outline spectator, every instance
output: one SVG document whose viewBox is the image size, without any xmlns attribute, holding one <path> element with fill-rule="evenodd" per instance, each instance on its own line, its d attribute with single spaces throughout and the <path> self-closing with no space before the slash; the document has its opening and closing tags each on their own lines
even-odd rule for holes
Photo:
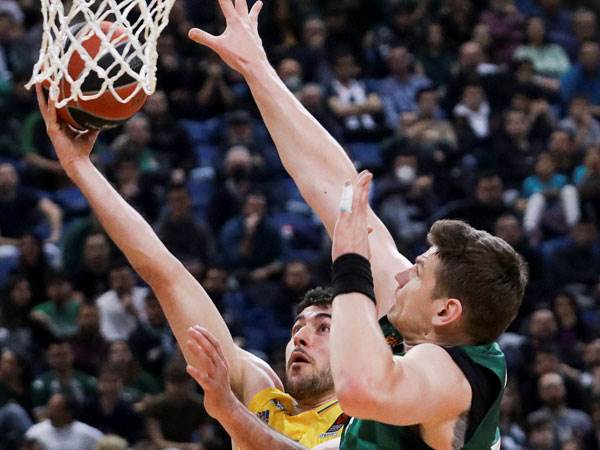
<svg viewBox="0 0 600 450">
<path fill-rule="evenodd" d="M 566 397 L 565 385 L 561 376 L 556 373 L 549 373 L 542 376 L 539 381 L 539 395 L 544 404 L 542 408 L 532 413 L 529 417 L 533 418 L 540 415 L 544 416 L 547 415 L 551 418 L 551 422 L 558 437 L 559 441 L 563 443 L 570 439 L 575 438 L 581 439 L 591 432 L 592 426 L 590 417 L 584 412 L 566 407 L 565 401 Z"/>
<path fill-rule="evenodd" d="M 558 337 L 559 345 L 564 348 L 572 348 L 580 352 L 585 343 L 590 342 L 593 336 L 592 332 L 585 320 L 582 309 L 574 295 L 566 291 L 556 293 L 552 300 L 552 308 L 557 319 L 558 329 Z"/>
<path fill-rule="evenodd" d="M 380 213 L 382 220 L 386 223 L 400 248 L 408 254 L 415 254 L 416 250 L 412 245 L 423 238 L 428 228 L 428 219 L 435 210 L 437 200 L 433 188 L 433 178 L 422 171 L 417 154 L 408 149 L 397 153 L 391 165 L 387 175 L 382 178 L 378 186 L 374 200 L 374 205 Z"/>
<path fill-rule="evenodd" d="M 579 47 L 584 43 L 588 41 L 598 41 L 600 37 L 600 33 L 598 27 L 597 16 L 595 12 L 585 7 L 582 7 L 577 9 L 573 15 L 573 30 Z"/>
<path fill-rule="evenodd" d="M 571 68 L 561 79 L 560 90 L 561 98 L 566 105 L 576 96 L 583 96 L 587 98 L 590 103 L 590 111 L 595 116 L 600 116 L 600 45 L 596 42 L 590 41 L 583 44 L 579 52 L 578 63 Z"/>
<path fill-rule="evenodd" d="M 106 434 L 116 434 L 126 439 L 131 443 L 137 442 L 142 433 L 143 427 L 142 417 L 135 412 L 131 404 L 122 398 L 123 382 L 119 370 L 111 366 L 103 366 L 98 375 L 98 396 L 87 400 L 80 416 L 82 421 Z"/>
<path fill-rule="evenodd" d="M 185 185 L 171 185 L 167 194 L 167 210 L 157 226 L 157 234 L 170 251 L 185 264 L 192 273 L 197 274 L 201 273 L 213 252 L 212 245 L 213 239 L 207 226 L 193 216 L 191 196 Z"/>
<path fill-rule="evenodd" d="M 3 448 L 10 449 L 17 448 L 23 440 L 24 436 L 28 429 L 32 426 L 32 422 L 26 411 L 18 404 L 10 402 L 8 403 L 3 403 L 0 407 L 0 446 Z"/>
<path fill-rule="evenodd" d="M 456 105 L 453 112 L 456 124 L 459 141 L 463 145 L 469 141 L 475 145 L 479 142 L 484 140 L 489 136 L 490 130 L 490 126 L 491 110 L 490 105 L 485 96 L 485 92 L 482 86 L 477 84 L 468 84 L 464 89 L 461 102 Z"/>
<path fill-rule="evenodd" d="M 579 219 L 580 214 L 578 197 L 576 188 L 569 184 L 566 176 L 556 173 L 556 165 L 550 153 L 543 153 L 538 156 L 535 166 L 535 174 L 526 178 L 523 184 L 523 197 L 527 199 L 527 203 L 523 221 L 525 230 L 529 234 L 539 232 L 542 220 L 546 210 L 560 205 L 561 213 L 568 228 L 573 227 Z M 553 230 L 559 230 L 561 225 L 555 221 L 548 224 Z"/>
<path fill-rule="evenodd" d="M 100 316 L 100 327 L 102 335 L 109 342 L 120 340 L 126 340 L 136 327 L 138 318 L 145 318 L 144 303 L 147 289 L 135 286 L 134 274 L 130 267 L 124 263 L 116 263 L 109 272 L 109 280 L 110 290 L 98 297 L 96 303 Z"/>
<path fill-rule="evenodd" d="M 457 142 L 456 134 L 450 122 L 444 119 L 444 115 L 439 105 L 437 92 L 431 87 L 424 87 L 416 93 L 417 109 L 414 113 L 404 113 L 401 118 L 401 131 L 402 135 L 408 138 L 411 143 L 419 145 L 444 145 L 452 149 L 456 148 Z"/>
<path fill-rule="evenodd" d="M 278 75 L 289 90 L 297 94 L 303 87 L 303 72 L 300 64 L 295 58 L 284 58 L 279 63 L 277 67 L 277 73 Z"/>
<path fill-rule="evenodd" d="M 382 111 L 382 102 L 378 95 L 367 87 L 365 82 L 357 79 L 360 70 L 352 53 L 341 49 L 333 58 L 334 79 L 331 84 L 328 103 L 331 110 L 343 127 L 344 131 L 344 137 L 346 141 L 355 142 L 373 141 L 382 136 L 382 126 L 378 123 L 379 115 Z"/>
<path fill-rule="evenodd" d="M 185 130 L 174 118 L 170 110 L 167 96 L 164 91 L 159 90 L 147 99 L 143 110 L 150 124 L 150 129 L 152 130 L 149 147 L 157 150 L 159 162 L 164 166 L 174 169 L 179 168 L 188 171 L 196 166 L 196 159 L 188 136 Z"/>
<path fill-rule="evenodd" d="M 151 401 L 145 410 L 146 418 L 146 424 L 151 442 L 159 448 L 182 448 L 186 450 L 201 450 L 203 447 L 201 442 L 195 442 L 194 436 L 207 421 L 207 416 L 204 410 L 201 398 L 192 391 L 192 381 L 188 376 L 182 364 L 174 360 L 165 370 L 165 379 L 166 385 L 165 392 Z"/>
<path fill-rule="evenodd" d="M 569 108 L 569 114 L 560 123 L 560 127 L 568 131 L 575 136 L 575 145 L 579 148 L 581 148 L 600 144 L 600 122 L 591 114 L 588 100 L 582 96 L 576 96 L 571 100 Z"/>
<path fill-rule="evenodd" d="M 119 373 L 122 378 L 123 384 L 123 398 L 133 404 L 137 410 L 144 408 L 144 402 L 148 397 L 159 393 L 159 383 L 152 375 L 142 369 L 136 357 L 131 353 L 131 349 L 126 341 L 114 341 L 110 345 L 107 362 L 110 365 Z"/>
<path fill-rule="evenodd" d="M 138 320 L 137 326 L 129 338 L 129 345 L 133 354 L 137 355 L 140 361 L 142 368 L 157 377 L 160 377 L 167 362 L 171 359 L 176 348 L 176 343 L 159 303 L 153 292 L 149 291 L 145 298 L 145 315 L 148 319 L 143 321 Z M 206 285 L 202 285 L 206 289 Z"/>
<path fill-rule="evenodd" d="M 15 255 L 18 239 L 42 223 L 36 215 L 41 212 L 49 222 L 51 230 L 48 240 L 52 243 L 57 243 L 61 236 L 62 220 L 62 213 L 59 207 L 49 199 L 41 197 L 19 185 L 19 177 L 13 165 L 9 163 L 2 163 L 0 167 L 0 247 L 1 256 Z M 47 251 L 56 253 L 56 247 L 46 246 Z"/>
<path fill-rule="evenodd" d="M 78 369 L 90 375 L 95 376 L 100 366 L 106 359 L 108 351 L 108 345 L 100 333 L 100 322 L 98 308 L 93 304 L 88 304 L 84 303 L 80 305 L 79 312 L 77 319 L 77 333 L 72 340 L 72 347 L 74 355 L 74 366 Z"/>
<path fill-rule="evenodd" d="M 116 160 L 111 167 L 113 173 L 112 176 L 116 188 L 126 201 L 129 203 L 149 221 L 154 222 L 157 218 L 160 207 L 158 189 L 155 180 L 152 179 L 152 175 L 141 173 L 137 160 L 129 155 L 124 155 Z"/>
<path fill-rule="evenodd" d="M 527 418 L 527 443 L 526 450 L 560 450 L 559 442 L 553 427 L 552 419 L 549 414 L 539 414 Z"/>
<path fill-rule="evenodd" d="M 506 450 L 524 450 L 526 436 L 522 426 L 522 421 L 520 403 L 517 390 L 513 379 L 507 383 L 507 387 L 502 398 L 500 408 L 500 427 L 502 443 L 502 447 Z"/>
<path fill-rule="evenodd" d="M 55 393 L 65 393 L 72 397 L 78 404 L 82 404 L 85 398 L 96 393 L 96 383 L 95 379 L 73 368 L 74 357 L 72 348 L 70 343 L 66 341 L 56 340 L 48 345 L 46 352 L 49 370 L 43 373 L 33 381 L 31 389 L 32 393 L 32 404 L 36 408 L 35 412 L 36 416 L 40 417 L 41 409 L 39 408 L 47 403 Z"/>
<path fill-rule="evenodd" d="M 399 46 L 391 49 L 387 58 L 387 62 L 390 72 L 390 76 L 381 81 L 379 89 L 379 94 L 383 102 L 386 125 L 393 130 L 399 127 L 401 114 L 407 112 L 413 112 L 417 109 L 416 100 L 416 95 L 419 90 L 430 85 L 431 82 L 425 77 L 416 73 L 414 65 L 414 56 L 404 47 Z"/>
<path fill-rule="evenodd" d="M 320 123 L 337 139 L 342 139 L 343 135 L 343 129 L 335 117 L 331 112 L 327 106 L 324 94 L 324 90 L 319 84 L 313 83 L 306 83 L 297 95 L 303 105 L 316 119 Z"/>
<path fill-rule="evenodd" d="M 557 128 L 551 133 L 548 149 L 554 160 L 559 173 L 568 177 L 572 175 L 573 171 L 581 162 L 581 153 L 575 144 L 575 135 L 571 133 L 568 129 Z"/>
<path fill-rule="evenodd" d="M 493 134 L 491 141 L 492 149 L 492 154 L 489 155 L 487 165 L 498 168 L 498 172 L 506 187 L 512 190 L 520 190 L 523 182 L 532 171 L 537 151 L 537 144 L 529 137 L 534 138 L 531 133 L 526 114 L 522 111 L 515 109 L 509 109 L 504 113 L 502 129 Z"/>
<path fill-rule="evenodd" d="M 32 301 L 36 305 L 46 300 L 46 285 L 48 275 L 52 268 L 57 268 L 56 261 L 49 261 L 48 255 L 44 251 L 44 243 L 42 239 L 35 234 L 27 233 L 19 240 L 19 262 L 14 272 L 24 275 L 29 281 L 32 291 Z M 52 256 L 58 256 L 57 254 Z"/>
<path fill-rule="evenodd" d="M 575 170 L 574 180 L 578 187 L 579 192 L 582 204 L 582 209 L 590 212 L 590 214 L 596 218 L 596 224 L 600 227 L 600 148 L 592 147 L 587 150 L 584 164 Z"/>
<path fill-rule="evenodd" d="M 97 443 L 103 435 L 100 431 L 74 419 L 77 408 L 75 401 L 69 396 L 62 393 L 55 393 L 49 399 L 47 405 L 47 419 L 32 426 L 26 433 L 26 437 L 38 441 L 44 450 L 94 450 Z"/>
<path fill-rule="evenodd" d="M 455 107 L 460 101 L 466 86 L 470 84 L 479 84 L 483 86 L 485 93 L 494 109 L 504 107 L 506 103 L 507 81 L 505 77 L 496 65 L 486 62 L 486 57 L 480 44 L 476 42 L 470 41 L 461 45 L 460 49 L 457 69 L 447 85 L 444 107 L 448 115 L 451 115 Z"/>
<path fill-rule="evenodd" d="M 426 44 L 418 54 L 418 61 L 423 67 L 426 77 L 431 80 L 433 86 L 437 87 L 444 86 L 450 78 L 451 74 L 451 67 L 455 60 L 454 56 L 448 49 L 448 42 L 446 42 L 446 37 L 444 29 L 440 22 L 431 22 L 427 27 Z"/>
<path fill-rule="evenodd" d="M 598 275 L 600 272 L 600 253 L 599 249 L 597 225 L 593 222 L 583 221 L 574 226 L 570 234 L 571 240 L 568 245 L 554 254 L 551 267 L 555 282 L 560 283 L 563 285 L 574 284 L 580 285 L 585 290 L 591 290 L 598 282 Z"/>
<path fill-rule="evenodd" d="M 210 223 L 214 232 L 218 233 L 226 222 L 238 214 L 241 210 L 243 200 L 252 188 L 254 171 L 252 156 L 250 152 L 246 147 L 236 146 L 229 149 L 226 153 L 223 167 L 224 169 L 223 178 L 220 182 L 209 209 L 209 214 Z"/>
<path fill-rule="evenodd" d="M 513 0 L 492 0 L 490 3 L 490 8 L 484 11 L 480 18 L 480 23 L 486 25 L 490 33 L 492 41 L 492 52 L 495 56 L 497 63 L 506 63 L 511 61 L 513 53 L 522 40 L 522 32 L 524 20 L 515 5 Z"/>
<path fill-rule="evenodd" d="M 527 43 L 518 47 L 514 55 L 514 59 L 521 60 L 526 59 L 532 62 L 537 75 L 553 78 L 559 78 L 567 72 L 571 66 L 568 55 L 561 46 L 549 42 L 544 22 L 540 17 L 530 17 L 527 23 Z"/>
<path fill-rule="evenodd" d="M 157 170 L 159 166 L 155 154 L 155 150 L 150 148 L 152 132 L 148 118 L 141 113 L 139 113 L 127 121 L 124 126 L 123 133 L 116 138 L 111 144 L 109 153 L 104 155 L 109 163 L 111 159 L 127 157 L 137 161 L 139 170 L 143 173 L 152 172 Z"/>
<path fill-rule="evenodd" d="M 22 276 L 16 275 L 9 279 L 0 307 L 0 324 L 3 336 L 3 344 L 25 355 L 31 355 L 32 361 L 37 355 L 37 346 L 45 341 L 49 336 L 41 330 L 31 318 L 30 312 L 33 307 L 31 287 L 27 279 Z"/>
<path fill-rule="evenodd" d="M 482 173 L 477 181 L 473 197 L 450 203 L 435 213 L 431 220 L 439 218 L 457 219 L 459 218 L 466 221 L 474 227 L 480 229 L 492 231 L 495 221 L 502 215 L 512 211 L 504 202 L 503 195 L 503 185 L 502 181 L 498 175 L 494 173 Z"/>
<path fill-rule="evenodd" d="M 0 354 L 0 404 L 4 404 L 8 402 L 13 402 L 18 404 L 28 412 L 31 408 L 29 392 L 30 378 L 30 368 L 23 356 L 5 347 Z"/>
<path fill-rule="evenodd" d="M 538 2 L 541 8 L 538 13 L 544 21 L 546 30 L 549 30 L 549 40 L 557 44 L 566 49 L 569 54 L 573 58 L 577 49 L 577 44 L 574 35 L 572 16 L 570 12 L 566 8 L 562 6 L 560 0 L 542 0 Z"/>
<path fill-rule="evenodd" d="M 77 318 L 80 306 L 80 302 L 73 297 L 73 291 L 72 284 L 64 273 L 60 272 L 55 272 L 48 277 L 47 284 L 47 293 L 48 301 L 42 303 L 34 308 L 32 312 L 32 319 L 37 321 L 43 326 L 47 328 L 52 335 L 58 338 L 64 338 L 73 336 L 77 330 Z"/>
<path fill-rule="evenodd" d="M 247 320 L 247 312 L 248 306 L 245 296 L 235 283 L 230 280 L 228 273 L 223 267 L 214 265 L 207 268 L 201 283 L 204 288 L 221 313 L 230 330 L 241 330 L 245 321 Z"/>
<path fill-rule="evenodd" d="M 83 294 L 84 298 L 88 300 L 93 300 L 108 289 L 109 285 L 108 279 L 110 260 L 110 248 L 108 240 L 105 234 L 101 232 L 96 232 L 87 236 L 84 243 L 83 252 L 83 259 L 81 263 L 74 272 L 72 278 L 75 289 Z"/>
<path fill-rule="evenodd" d="M 231 87 L 227 77 L 227 69 L 219 59 L 210 54 L 203 65 L 200 77 L 200 82 L 196 94 L 196 103 L 202 112 L 204 118 L 217 116 L 229 110 L 235 103 L 235 94 Z"/>
<path fill-rule="evenodd" d="M 235 217 L 225 224 L 219 239 L 222 253 L 225 264 L 233 270 L 240 271 L 248 270 L 250 279 L 256 281 L 262 281 L 268 279 L 281 269 L 280 259 L 283 255 L 283 245 L 279 230 L 272 225 L 267 214 L 267 201 L 264 194 L 257 192 L 252 192 L 245 198 L 242 215 Z"/>
<path fill-rule="evenodd" d="M 537 300 L 542 298 L 547 292 L 548 288 L 545 282 L 543 262 L 539 249 L 531 245 L 525 234 L 522 225 L 514 214 L 510 213 L 498 217 L 494 225 L 494 235 L 503 239 L 513 247 L 527 262 L 529 279 L 523 303 L 521 307 L 520 318 L 515 319 L 510 329 L 518 329 L 522 317 L 529 313 Z"/>
</svg>

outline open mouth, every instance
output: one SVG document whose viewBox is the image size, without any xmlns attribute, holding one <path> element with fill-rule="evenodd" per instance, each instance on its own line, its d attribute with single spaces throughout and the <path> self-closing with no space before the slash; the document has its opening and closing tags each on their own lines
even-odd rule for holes
<svg viewBox="0 0 600 450">
<path fill-rule="evenodd" d="M 308 364 L 311 362 L 309 358 L 303 351 L 299 350 L 295 350 L 291 355 L 289 365 L 290 367 L 295 364 Z"/>
</svg>

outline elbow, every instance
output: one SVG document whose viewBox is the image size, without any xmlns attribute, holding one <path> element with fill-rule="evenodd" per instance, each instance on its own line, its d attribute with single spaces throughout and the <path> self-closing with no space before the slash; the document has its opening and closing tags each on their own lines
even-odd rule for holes
<svg viewBox="0 0 600 450">
<path fill-rule="evenodd" d="M 376 395 L 380 391 L 377 383 L 372 379 L 370 379 L 366 376 L 348 374 L 348 376 L 341 379 L 335 379 L 335 390 L 337 398 L 342 409 L 349 416 L 366 419 L 368 418 L 368 412 L 376 402 Z"/>
</svg>

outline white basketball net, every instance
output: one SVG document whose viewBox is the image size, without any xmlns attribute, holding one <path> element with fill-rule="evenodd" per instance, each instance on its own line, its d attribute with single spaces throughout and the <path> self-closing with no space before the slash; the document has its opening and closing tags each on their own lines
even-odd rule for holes
<svg viewBox="0 0 600 450">
<path fill-rule="evenodd" d="M 60 0 L 41 0 L 43 19 L 43 38 L 38 62 L 34 66 L 32 78 L 27 85 L 28 89 L 36 83 L 46 82 L 50 84 L 49 95 L 59 109 L 72 100 L 91 100 L 99 97 L 108 89 L 120 103 L 126 103 L 142 89 L 150 96 L 156 89 L 156 68 L 158 55 L 156 48 L 158 37 L 168 22 L 168 17 L 175 0 L 71 0 L 71 6 L 67 7 L 68 1 Z M 112 84 L 122 76 L 129 76 L 137 81 L 135 89 L 126 98 L 122 98 Z M 78 53 L 86 65 L 80 75 L 74 79 L 69 75 L 67 68 L 74 51 Z M 90 73 L 95 74 L 102 83 L 100 90 L 91 94 L 82 92 L 82 84 Z M 101 39 L 101 47 L 93 59 L 80 43 L 95 35 Z M 114 33 L 119 29 L 124 30 L 127 37 L 127 43 L 123 52 L 116 51 Z M 70 95 L 58 99 L 62 79 L 70 85 Z M 112 55 L 113 61 L 109 68 L 99 66 L 98 61 L 107 54 Z M 100 24 L 104 21 L 115 22 L 106 33 L 101 30 Z M 73 33 L 72 27 L 83 22 L 87 25 L 78 33 Z M 131 68 L 131 61 L 137 57 L 141 62 L 135 70 Z"/>
</svg>

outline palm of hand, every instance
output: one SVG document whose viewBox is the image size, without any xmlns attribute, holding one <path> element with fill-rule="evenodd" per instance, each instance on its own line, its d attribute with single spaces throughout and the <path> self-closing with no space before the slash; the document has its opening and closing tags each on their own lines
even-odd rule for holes
<svg viewBox="0 0 600 450">
<path fill-rule="evenodd" d="M 236 0 L 235 5 L 229 0 L 220 0 L 221 8 L 225 17 L 227 25 L 225 31 L 219 36 L 215 36 L 198 29 L 190 30 L 189 37 L 196 42 L 207 46 L 216 52 L 226 64 L 242 74 L 249 63 L 262 59 L 266 59 L 266 54 L 262 46 L 262 41 L 258 33 L 258 16 L 262 6 L 262 2 L 257 2 L 249 12 L 245 0 Z"/>
</svg>

